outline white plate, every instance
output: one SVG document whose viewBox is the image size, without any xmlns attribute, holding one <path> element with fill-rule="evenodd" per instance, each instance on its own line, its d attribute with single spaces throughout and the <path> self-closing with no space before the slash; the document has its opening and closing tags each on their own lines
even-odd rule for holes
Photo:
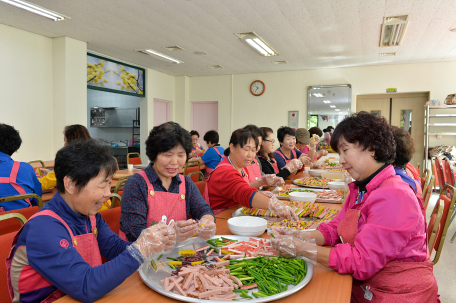
<svg viewBox="0 0 456 303">
<path fill-rule="evenodd" d="M 145 284 L 155 291 L 165 296 L 172 298 L 172 299 L 187 302 L 201 302 L 202 300 L 194 298 L 182 296 L 165 290 L 159 281 L 171 275 L 161 270 L 156 273 L 152 268 L 145 264 L 139 268 L 139 272 L 140 276 Z M 312 278 L 313 274 L 313 267 L 312 263 L 306 260 L 307 270 L 306 276 L 298 285 L 289 285 L 287 291 L 271 296 L 248 300 L 246 301 L 256 303 L 273 301 L 286 297 L 298 291 L 306 286 Z M 196 243 L 200 247 L 208 244 L 201 239 L 196 237 L 188 239 L 191 240 L 184 246 L 181 245 L 173 249 L 168 253 L 164 253 L 161 260 L 166 260 L 166 256 L 174 257 L 178 256 L 178 250 L 194 249 L 192 243 Z M 231 235 L 216 235 L 214 238 L 226 237 L 235 240 L 244 241 L 248 241 L 250 237 Z M 249 295 L 253 297 L 252 293 L 258 289 L 254 289 L 249 291 Z M 211 301 L 210 302 L 223 302 L 221 301 Z M 171 270 L 169 268 L 165 270 Z"/>
<path fill-rule="evenodd" d="M 317 188 L 324 189 L 329 189 L 329 187 L 312 186 L 306 185 L 301 185 L 297 183 L 297 180 L 300 180 L 298 179 L 296 179 L 291 182 L 296 185 L 301 187 L 305 187 L 315 189 L 319 189 Z"/>
</svg>

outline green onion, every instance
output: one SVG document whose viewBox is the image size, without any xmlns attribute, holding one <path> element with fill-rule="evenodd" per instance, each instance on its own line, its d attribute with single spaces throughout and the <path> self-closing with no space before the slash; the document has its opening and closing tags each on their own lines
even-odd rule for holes
<svg viewBox="0 0 456 303">
<path fill-rule="evenodd" d="M 174 261 L 179 261 L 179 260 L 174 258 L 168 257 L 166 258 Z"/>
<path fill-rule="evenodd" d="M 157 260 L 161 260 L 159 259 L 164 255 L 162 254 L 157 258 Z"/>
</svg>

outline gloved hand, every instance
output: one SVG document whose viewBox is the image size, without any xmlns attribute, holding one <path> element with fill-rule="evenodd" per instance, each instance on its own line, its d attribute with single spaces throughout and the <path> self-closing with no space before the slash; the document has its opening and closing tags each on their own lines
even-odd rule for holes
<svg viewBox="0 0 456 303">
<path fill-rule="evenodd" d="M 259 193 L 269 198 L 273 197 L 275 195 L 270 191 L 259 191 Z"/>
<path fill-rule="evenodd" d="M 198 236 L 205 241 L 214 236 L 216 232 L 216 227 L 215 223 L 211 220 L 207 218 L 203 218 L 197 222 L 197 227 L 198 225 L 197 232 Z"/>
<path fill-rule="evenodd" d="M 38 178 L 41 178 L 47 175 L 51 172 L 51 170 L 44 168 L 39 168 L 40 172 L 41 172 L 41 176 Z"/>
<path fill-rule="evenodd" d="M 317 246 L 315 243 L 311 243 L 305 242 L 295 238 L 288 236 L 280 236 L 277 238 L 271 238 L 271 244 L 277 255 L 287 258 L 304 257 L 312 261 L 317 262 Z"/>
<path fill-rule="evenodd" d="M 316 148 L 316 145 L 317 147 L 320 141 L 320 137 L 318 135 L 314 134 L 313 137 L 310 138 L 310 142 L 309 144 L 310 148 Z"/>
<path fill-rule="evenodd" d="M 290 173 L 293 173 L 302 168 L 303 164 L 299 159 L 293 159 L 285 165 L 285 169 L 286 167 Z"/>
<path fill-rule="evenodd" d="M 161 253 L 164 251 L 170 251 L 175 243 L 176 238 L 175 231 L 171 228 L 163 223 L 159 223 L 143 230 L 140 235 L 137 239 L 132 245 L 142 254 L 143 259 L 147 259 L 150 255 Z"/>
<path fill-rule="evenodd" d="M 303 165 L 308 164 L 312 163 L 311 162 L 310 156 L 309 158 L 306 154 L 302 153 L 300 157 L 298 158 L 302 163 Z"/>
<path fill-rule="evenodd" d="M 178 242 L 182 242 L 195 235 L 197 232 L 198 227 L 195 221 L 191 219 L 183 221 L 185 220 L 176 222 L 176 223 L 174 227 L 176 231 L 176 235 L 177 239 Z"/>
<path fill-rule="evenodd" d="M 328 155 L 328 151 L 326 150 L 321 150 L 316 153 L 316 157 L 318 158 Z"/>
<path fill-rule="evenodd" d="M 314 161 L 313 163 L 312 161 L 310 165 L 312 169 L 321 169 L 323 168 L 325 164 L 324 161 Z"/>
<path fill-rule="evenodd" d="M 283 179 L 284 178 L 278 177 L 274 174 L 266 174 L 268 175 L 264 175 L 257 179 L 263 186 L 280 186 L 284 184 L 285 183 Z"/>
<path fill-rule="evenodd" d="M 291 228 L 285 227 L 277 227 L 273 229 L 278 232 L 281 235 L 285 236 L 289 236 L 300 240 L 306 242 L 310 242 L 315 241 L 315 238 L 312 236 L 311 231 L 305 230 L 299 230 Z"/>
<path fill-rule="evenodd" d="M 285 218 L 289 220 L 293 217 L 295 220 L 299 220 L 295 212 L 293 212 L 291 207 L 280 201 L 274 196 L 270 198 L 268 206 L 268 210 L 274 213 L 279 217 L 281 217 Z"/>
</svg>

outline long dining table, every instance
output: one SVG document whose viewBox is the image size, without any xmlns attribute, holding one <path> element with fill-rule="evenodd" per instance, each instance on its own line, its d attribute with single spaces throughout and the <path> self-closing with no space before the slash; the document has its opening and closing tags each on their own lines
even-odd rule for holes
<svg viewBox="0 0 456 303">
<path fill-rule="evenodd" d="M 302 302 L 311 303 L 320 303 L 324 302 L 341 303 L 350 303 L 352 283 L 352 275 L 342 275 L 331 269 L 317 263 L 313 265 L 314 271 L 312 279 L 304 288 L 293 294 L 287 297 L 280 299 L 280 303 L 298 303 Z M 138 272 L 135 272 L 116 288 L 95 302 L 152 302 L 156 303 L 175 302 L 175 300 L 162 295 L 149 288 L 142 280 Z M 232 235 L 228 227 L 228 220 L 231 218 L 234 211 L 242 206 L 238 205 L 222 212 L 216 215 L 217 235 Z M 305 172 L 301 172 L 284 181 L 288 184 L 292 183 L 292 180 L 308 176 Z M 62 303 L 79 302 L 68 296 L 66 296 L 55 302 Z M 337 210 L 342 209 L 342 204 L 323 203 L 324 205 Z M 265 232 L 259 237 L 264 238 L 271 238 Z"/>
</svg>

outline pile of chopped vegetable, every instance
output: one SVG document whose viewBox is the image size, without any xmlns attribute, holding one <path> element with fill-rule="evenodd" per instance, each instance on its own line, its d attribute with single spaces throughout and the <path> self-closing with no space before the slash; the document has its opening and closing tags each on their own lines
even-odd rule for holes
<svg viewBox="0 0 456 303">
<path fill-rule="evenodd" d="M 293 201 L 295 202 L 287 201 L 280 201 L 283 203 L 292 207 L 292 210 L 300 217 L 308 217 L 317 218 L 321 221 L 329 221 L 337 215 L 338 211 L 334 209 L 330 208 L 318 203 L 305 202 Z M 277 217 L 277 215 L 268 210 L 255 208 L 251 208 L 243 207 L 241 211 L 244 214 L 252 216 Z"/>
</svg>

